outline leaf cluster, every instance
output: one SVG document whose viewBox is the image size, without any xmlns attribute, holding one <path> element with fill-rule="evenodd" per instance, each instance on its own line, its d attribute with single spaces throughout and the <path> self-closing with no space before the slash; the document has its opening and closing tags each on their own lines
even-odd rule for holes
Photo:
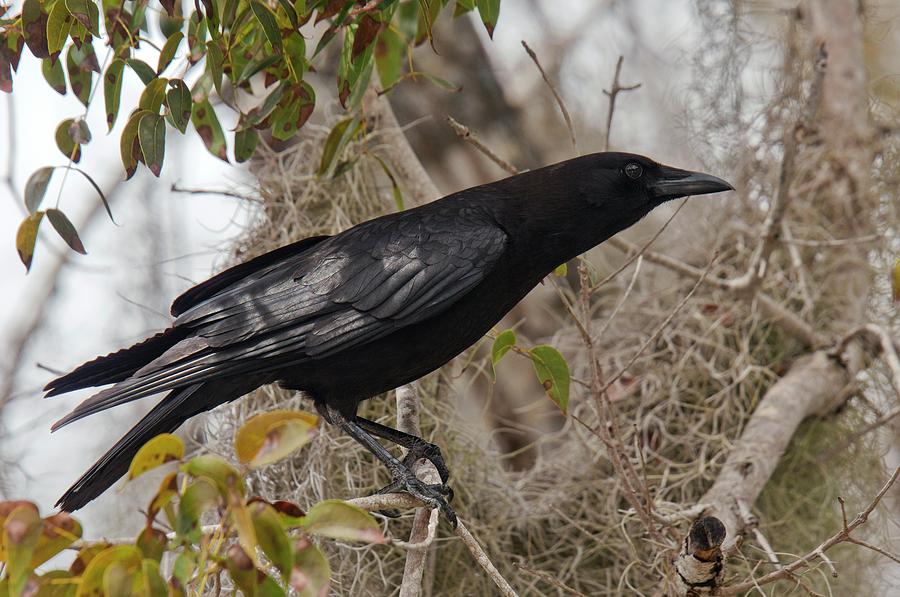
<svg viewBox="0 0 900 597">
<path fill-rule="evenodd" d="M 344 108 L 356 109 L 375 71 L 384 90 L 416 72 L 412 69 L 411 48 L 432 39 L 432 25 L 451 0 L 198 0 L 190 4 L 180 0 L 25 0 L 19 14 L 5 14 L 8 9 L 0 6 L 0 90 L 10 93 L 24 47 L 42 62 L 42 72 L 50 88 L 63 95 L 71 92 L 85 108 L 83 115 L 62 120 L 55 132 L 56 145 L 70 165 L 79 162 L 92 135 L 84 115 L 101 86 L 109 132 L 120 118 L 124 77 L 134 77 L 144 86 L 138 103 L 129 110 L 120 139 L 120 155 L 127 179 L 133 176 L 141 163 L 158 177 L 164 166 L 167 133 L 173 129 L 184 135 L 191 126 L 213 156 L 229 161 L 228 140 L 213 105 L 220 102 L 238 117 L 233 133 L 233 159 L 240 163 L 252 157 L 262 132 L 281 142 L 290 139 L 308 121 L 316 105 L 316 93 L 307 79 L 322 51 L 335 43 L 341 48 L 336 80 L 338 96 Z M 499 17 L 500 0 L 454 0 L 454 17 L 477 9 L 490 35 Z M 36 232 L 42 219 L 32 211 L 23 223 L 17 247 L 26 268 L 30 267 Z M 315 47 L 307 49 L 306 24 L 328 24 Z M 73 249 L 81 245 L 73 226 L 54 226 Z M 138 51 L 147 45 L 159 52 L 154 65 L 138 57 Z M 95 51 L 95 39 L 107 48 L 102 64 Z M 425 75 L 436 83 L 453 87 L 439 78 Z M 165 40 L 159 47 L 152 41 L 160 37 Z"/>
<path fill-rule="evenodd" d="M 83 542 L 80 522 L 65 512 L 41 518 L 36 505 L 26 501 L 0 502 L 0 597 L 64 597 L 137 595 L 148 597 L 202 594 L 207 586 L 221 586 L 223 577 L 246 596 L 274 597 L 292 594 L 311 596 L 327 594 L 331 576 L 330 565 L 313 538 L 329 538 L 352 542 L 383 543 L 381 528 L 370 514 L 341 500 L 324 500 L 305 512 L 297 504 L 281 501 L 272 503 L 248 495 L 240 470 L 218 456 L 206 454 L 185 460 L 183 443 L 176 435 L 162 434 L 147 442 L 134 457 L 127 476 L 129 481 L 168 462 L 179 462 L 179 468 L 166 474 L 146 507 L 144 528 L 133 541 Z M 312 436 L 318 418 L 307 412 L 282 410 L 265 413 L 251 419 L 236 433 L 235 446 L 240 460 L 253 468 L 282 458 L 306 443 Z M 67 570 L 36 571 L 65 548 L 77 550 L 76 558 Z M 201 526 L 203 516 L 216 516 L 217 524 Z"/>
</svg>

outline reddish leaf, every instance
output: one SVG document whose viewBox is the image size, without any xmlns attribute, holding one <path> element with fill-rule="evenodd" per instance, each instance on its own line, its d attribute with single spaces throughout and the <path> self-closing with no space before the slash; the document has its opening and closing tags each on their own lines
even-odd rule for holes
<svg viewBox="0 0 900 597">
<path fill-rule="evenodd" d="M 53 227 L 68 245 L 73 250 L 81 254 L 87 254 L 74 226 L 65 214 L 60 210 L 53 208 L 46 209 L 46 215 Z"/>
</svg>

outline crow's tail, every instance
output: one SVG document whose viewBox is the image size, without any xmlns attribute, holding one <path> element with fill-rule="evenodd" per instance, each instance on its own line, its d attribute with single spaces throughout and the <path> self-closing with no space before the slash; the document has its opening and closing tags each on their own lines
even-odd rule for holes
<svg viewBox="0 0 900 597">
<path fill-rule="evenodd" d="M 80 366 L 71 372 L 48 383 L 45 387 L 47 397 L 56 395 L 87 387 L 93 387 L 123 381 L 150 362 L 157 358 L 187 336 L 187 330 L 182 328 L 170 328 L 130 347 L 105 356 L 99 357 Z"/>
<path fill-rule="evenodd" d="M 68 513 L 77 510 L 100 495 L 127 472 L 131 461 L 142 445 L 160 433 L 173 432 L 188 418 L 239 397 L 264 383 L 255 378 L 248 377 L 244 379 L 226 379 L 199 383 L 172 391 L 127 433 L 61 496 L 56 505 Z"/>
</svg>

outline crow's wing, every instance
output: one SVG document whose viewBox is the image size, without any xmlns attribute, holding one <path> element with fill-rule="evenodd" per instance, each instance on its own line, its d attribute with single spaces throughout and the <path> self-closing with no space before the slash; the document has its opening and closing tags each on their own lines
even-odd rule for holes
<svg viewBox="0 0 900 597">
<path fill-rule="evenodd" d="M 505 232 L 473 210 L 460 209 L 429 214 L 408 212 L 362 225 L 325 241 L 306 253 L 302 262 L 279 268 L 249 286 L 238 285 L 181 314 L 174 324 L 189 327 L 211 347 L 221 349 L 243 343 L 250 353 L 269 356 L 292 351 L 309 358 L 326 356 L 352 345 L 359 345 L 442 312 L 486 277 L 506 246 Z"/>
<path fill-rule="evenodd" d="M 89 398 L 53 427 L 58 427 L 98 411 L 153 394 L 225 375 L 240 375 L 332 355 L 347 348 L 371 342 L 398 329 L 440 314 L 486 278 L 504 251 L 507 240 L 505 232 L 480 212 L 468 207 L 421 212 L 417 210 L 371 221 L 322 241 L 309 250 L 272 265 L 246 279 L 238 279 L 182 312 L 174 322 L 175 329 L 189 329 L 188 337 L 120 383 Z"/>
</svg>

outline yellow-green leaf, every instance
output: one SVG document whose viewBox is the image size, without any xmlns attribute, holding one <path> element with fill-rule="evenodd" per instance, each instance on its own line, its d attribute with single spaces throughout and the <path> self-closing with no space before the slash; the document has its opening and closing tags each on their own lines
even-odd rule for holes
<svg viewBox="0 0 900 597">
<path fill-rule="evenodd" d="M 95 2 L 91 0 L 65 0 L 65 6 L 69 13 L 90 32 L 94 37 L 100 37 L 99 24 L 99 10 Z"/>
<path fill-rule="evenodd" d="M 42 532 L 33 554 L 30 566 L 36 568 L 68 547 L 82 537 L 82 528 L 79 522 L 66 512 L 60 513 L 44 518 Z"/>
<path fill-rule="evenodd" d="M 44 214 L 43 210 L 31 214 L 22 221 L 17 231 L 16 238 L 16 246 L 20 259 L 29 272 L 32 262 L 39 226 Z"/>
<path fill-rule="evenodd" d="M 181 467 L 183 471 L 196 478 L 205 477 L 214 482 L 223 497 L 228 495 L 232 490 L 236 490 L 242 497 L 245 493 L 243 480 L 237 470 L 219 456 L 208 454 L 204 454 L 191 459 Z"/>
<path fill-rule="evenodd" d="M 151 526 L 146 526 L 136 539 L 135 544 L 141 551 L 143 558 L 153 560 L 159 563 L 167 547 L 168 540 L 165 533 Z"/>
<path fill-rule="evenodd" d="M 204 478 L 198 478 L 186 488 L 180 500 L 175 529 L 178 535 L 186 538 L 195 544 L 200 538 L 200 517 L 204 511 L 218 504 L 220 497 L 219 490 L 212 480 Z"/>
<path fill-rule="evenodd" d="M 569 397 L 570 376 L 567 362 L 557 349 L 547 345 L 541 345 L 533 348 L 529 351 L 536 374 L 546 393 L 557 405 L 563 413 L 567 412 Z"/>
<path fill-rule="evenodd" d="M 140 570 L 142 559 L 140 550 L 134 545 L 121 544 L 108 547 L 93 557 L 87 565 L 76 593 L 77 597 L 92 597 L 108 594 L 104 589 L 112 583 L 114 574 L 107 576 L 107 569 L 114 566 L 124 574 Z"/>
<path fill-rule="evenodd" d="M 165 99 L 168 80 L 162 77 L 158 77 L 147 84 L 139 100 L 139 108 L 150 112 L 154 114 L 158 114 L 161 106 Z"/>
<path fill-rule="evenodd" d="M 258 414 L 242 425 L 235 436 L 235 447 L 239 461 L 253 467 L 259 467 L 276 461 L 290 454 L 310 441 L 314 437 L 318 416 L 303 411 L 275 410 Z"/>
<path fill-rule="evenodd" d="M 30 214 L 34 214 L 42 201 L 55 168 L 47 166 L 39 169 L 33 172 L 26 183 L 24 194 L 24 202 L 27 209 Z"/>
<path fill-rule="evenodd" d="M 565 277 L 568 273 L 568 268 L 565 262 L 554 269 L 554 274 L 559 277 Z"/>
<path fill-rule="evenodd" d="M 294 567 L 291 573 L 290 582 L 291 587 L 296 591 L 298 597 L 321 597 L 329 593 L 331 574 L 330 566 L 327 559 L 316 545 L 302 538 L 296 545 L 294 551 Z"/>
<path fill-rule="evenodd" d="M 288 581 L 293 565 L 293 554 L 290 541 L 285 530 L 281 517 L 270 504 L 260 501 L 248 505 L 259 545 L 268 558 L 282 574 L 284 579 Z"/>
<path fill-rule="evenodd" d="M 491 351 L 492 365 L 494 368 L 506 354 L 516 344 L 517 340 L 516 336 L 513 330 L 510 329 L 503 332 L 494 340 Z"/>
<path fill-rule="evenodd" d="M 169 594 L 165 580 L 160 571 L 160 567 L 158 561 L 145 558 L 142 562 L 142 571 L 141 575 L 142 581 L 142 590 L 141 597 L 167 597 Z"/>
<path fill-rule="evenodd" d="M 384 538 L 380 527 L 370 513 L 341 500 L 331 499 L 322 501 L 313 506 L 303 519 L 302 529 L 309 534 L 351 541 L 361 541 L 369 543 L 382 543 Z"/>
<path fill-rule="evenodd" d="M 893 288 L 893 298 L 895 302 L 900 302 L 900 257 L 898 257 L 894 264 L 892 280 Z"/>
<path fill-rule="evenodd" d="M 3 522 L 2 532 L 3 560 L 5 564 L 5 574 L 9 580 L 9 594 L 15 597 L 20 595 L 33 571 L 30 563 L 40 538 L 43 524 L 35 504 L 21 504 L 12 510 Z"/>
<path fill-rule="evenodd" d="M 48 50 L 51 55 L 55 54 L 61 51 L 69 34 L 73 21 L 67 10 L 63 1 L 58 1 L 53 6 L 48 16 L 47 23 L 47 44 Z"/>
<path fill-rule="evenodd" d="M 166 475 L 160 483 L 158 490 L 151 501 L 147 511 L 147 526 L 151 525 L 154 521 L 158 513 L 166 507 L 178 493 L 177 475 L 177 471 L 172 471 Z"/>
<path fill-rule="evenodd" d="M 46 215 L 52 226 L 72 250 L 84 255 L 86 251 L 82 242 L 74 226 L 65 214 L 60 210 L 53 208 L 46 209 Z"/>
<path fill-rule="evenodd" d="M 348 118 L 342 120 L 335 124 L 325 141 L 319 167 L 317 171 L 317 175 L 322 176 L 330 171 L 337 157 L 339 157 L 344 148 L 362 124 L 359 118 Z"/>
<path fill-rule="evenodd" d="M 490 37 L 492 38 L 499 17 L 500 7 L 500 0 L 477 0 L 476 4 L 483 23 Z"/>
<path fill-rule="evenodd" d="M 132 460 L 127 477 L 128 481 L 134 479 L 148 471 L 169 462 L 180 460 L 184 455 L 184 444 L 178 436 L 167 433 L 156 436 L 142 446 Z"/>
</svg>

